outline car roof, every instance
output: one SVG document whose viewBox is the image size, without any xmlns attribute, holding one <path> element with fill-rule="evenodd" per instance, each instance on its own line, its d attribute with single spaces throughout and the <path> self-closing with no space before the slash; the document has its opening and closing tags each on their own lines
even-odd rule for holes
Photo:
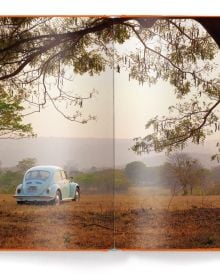
<svg viewBox="0 0 220 280">
<path fill-rule="evenodd" d="M 52 172 L 56 170 L 62 170 L 64 169 L 58 166 L 48 165 L 38 165 L 40 166 L 35 166 L 27 170 L 27 172 L 30 171 L 38 170 L 42 170 L 50 172 Z"/>
</svg>

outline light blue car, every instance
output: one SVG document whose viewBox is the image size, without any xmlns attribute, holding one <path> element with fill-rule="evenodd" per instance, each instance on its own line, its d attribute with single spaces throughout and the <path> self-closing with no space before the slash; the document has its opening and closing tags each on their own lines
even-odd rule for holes
<svg viewBox="0 0 220 280">
<path fill-rule="evenodd" d="M 50 202 L 57 205 L 62 201 L 71 200 L 78 201 L 80 197 L 80 188 L 78 184 L 73 182 L 67 178 L 66 172 L 62 168 L 55 166 L 37 166 L 31 168 L 27 170 L 24 176 L 22 184 L 18 185 L 14 196 L 18 204 L 30 203 L 39 202 Z"/>
</svg>

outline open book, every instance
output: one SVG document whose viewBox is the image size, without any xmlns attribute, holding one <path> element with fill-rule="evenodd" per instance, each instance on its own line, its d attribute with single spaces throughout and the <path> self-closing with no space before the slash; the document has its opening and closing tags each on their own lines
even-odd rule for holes
<svg viewBox="0 0 220 280">
<path fill-rule="evenodd" d="M 0 181 L 0 250 L 34 250 L 159 249 L 220 249 L 220 216 L 219 115 L 220 93 L 219 67 L 220 59 L 219 51 L 220 41 L 219 30 L 220 18 L 117 17 L 2 17 L 0 28 Z"/>
</svg>

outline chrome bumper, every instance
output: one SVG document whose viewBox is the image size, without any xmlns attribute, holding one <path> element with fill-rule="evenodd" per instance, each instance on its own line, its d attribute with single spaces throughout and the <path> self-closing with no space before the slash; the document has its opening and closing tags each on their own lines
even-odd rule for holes
<svg viewBox="0 0 220 280">
<path fill-rule="evenodd" d="M 32 202 L 37 201 L 41 202 L 39 201 L 49 201 L 54 199 L 54 197 L 52 196 L 37 196 L 21 195 L 13 195 L 14 199 L 15 197 L 17 201 L 27 201 Z"/>
</svg>

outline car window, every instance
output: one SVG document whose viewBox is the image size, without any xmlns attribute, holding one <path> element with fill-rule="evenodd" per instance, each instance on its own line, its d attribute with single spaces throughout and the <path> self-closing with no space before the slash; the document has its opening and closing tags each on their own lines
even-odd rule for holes
<svg viewBox="0 0 220 280">
<path fill-rule="evenodd" d="M 54 175 L 54 178 L 55 182 L 60 182 L 62 180 L 62 176 L 60 171 L 56 171 Z"/>
<path fill-rule="evenodd" d="M 44 181 L 48 179 L 50 174 L 48 171 L 40 170 L 32 170 L 34 171 L 30 171 L 26 174 L 25 178 L 26 182 L 28 180 L 42 180 Z"/>
</svg>

